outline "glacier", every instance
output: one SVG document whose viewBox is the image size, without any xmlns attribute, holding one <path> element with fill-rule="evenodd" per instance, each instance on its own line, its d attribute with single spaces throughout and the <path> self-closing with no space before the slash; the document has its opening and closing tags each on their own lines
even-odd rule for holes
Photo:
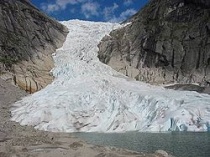
<svg viewBox="0 0 210 157">
<path fill-rule="evenodd" d="M 57 50 L 53 56 L 55 63 L 55 68 L 51 70 L 54 76 L 54 81 L 45 88 L 38 92 L 28 96 L 15 103 L 11 109 L 11 120 L 18 122 L 22 125 L 30 125 L 35 127 L 36 129 L 55 132 L 114 132 L 137 131 L 159 132 L 172 131 L 206 131 L 209 129 L 210 115 L 210 95 L 187 91 L 176 91 L 164 88 L 160 86 L 154 86 L 133 80 L 117 72 L 110 67 L 100 62 L 97 57 L 98 45 L 103 36 L 108 35 L 112 29 L 116 29 L 123 26 L 119 24 L 98 22 L 92 22 L 76 20 L 61 22 L 68 27 L 69 33 L 63 47 Z"/>
</svg>

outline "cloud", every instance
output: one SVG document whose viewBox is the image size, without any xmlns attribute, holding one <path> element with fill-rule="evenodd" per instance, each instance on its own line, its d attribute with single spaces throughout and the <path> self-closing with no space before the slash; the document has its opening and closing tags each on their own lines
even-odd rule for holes
<svg viewBox="0 0 210 157">
<path fill-rule="evenodd" d="M 137 12 L 136 10 L 131 8 L 132 9 L 128 9 L 122 12 L 121 12 L 119 16 L 116 16 L 116 12 L 119 8 L 119 5 L 117 3 L 113 3 L 113 5 L 109 7 L 105 7 L 103 11 L 104 20 L 106 21 L 113 22 L 121 22 L 125 20 L 129 17 L 133 15 Z M 129 4 L 130 5 L 134 2 L 131 0 L 125 0 L 124 3 L 125 6 L 125 2 L 127 6 Z"/>
<path fill-rule="evenodd" d="M 42 4 L 41 6 L 42 10 L 46 11 L 47 12 L 52 12 L 60 10 L 60 7 L 58 5 L 54 4 L 50 4 L 46 5 L 47 4 Z"/>
<path fill-rule="evenodd" d="M 86 18 L 90 18 L 92 16 L 98 16 L 100 14 L 99 11 L 100 6 L 99 3 L 95 2 L 88 2 L 83 4 L 82 3 L 81 10 L 83 14 L 84 14 Z"/>
<path fill-rule="evenodd" d="M 123 12 L 118 16 L 120 17 L 113 16 L 113 18 L 108 21 L 110 22 L 121 22 L 125 20 L 133 15 L 137 12 L 135 9 L 127 9 L 127 10 Z"/>
<path fill-rule="evenodd" d="M 114 22 L 121 22 L 125 20 L 137 12 L 136 10 L 131 8 L 124 11 L 120 13 L 120 12 L 123 7 L 116 3 L 112 3 L 112 5 L 111 6 L 107 6 L 105 5 L 105 1 L 100 3 L 102 4 L 100 5 L 98 1 L 94 0 L 55 0 L 52 2 L 46 3 L 42 3 L 41 6 L 42 10 L 43 10 L 48 13 L 54 13 L 65 10 L 65 11 L 69 11 L 69 13 L 74 14 L 82 15 L 87 19 L 89 19 L 93 17 L 98 17 L 102 15 L 102 19 L 105 21 Z M 134 0 L 123 0 L 121 5 L 128 7 L 134 4 Z M 78 10 L 78 6 L 79 8 L 81 10 Z"/>
<path fill-rule="evenodd" d="M 63 10 L 65 10 L 67 6 L 67 5 L 71 4 L 69 5 L 73 5 L 85 2 L 88 0 L 56 0 L 55 3 L 49 3 L 51 4 L 46 3 L 42 3 L 41 6 L 42 10 L 47 11 L 49 13 L 56 11 Z"/>
<path fill-rule="evenodd" d="M 113 3 L 113 6 L 107 7 L 105 7 L 103 11 L 104 18 L 107 22 L 108 21 L 113 18 L 116 10 L 118 9 L 119 5 L 115 3 Z"/>
<path fill-rule="evenodd" d="M 133 15 L 137 12 L 135 9 L 128 9 L 120 14 L 120 18 L 124 20 L 129 17 Z"/>
<path fill-rule="evenodd" d="M 63 9 L 65 9 L 68 4 L 74 5 L 80 3 L 82 3 L 88 0 L 56 0 L 56 4 L 62 8 Z"/>
<path fill-rule="evenodd" d="M 133 0 L 124 0 L 124 1 L 123 5 L 128 6 L 132 5 L 133 4 Z"/>
</svg>

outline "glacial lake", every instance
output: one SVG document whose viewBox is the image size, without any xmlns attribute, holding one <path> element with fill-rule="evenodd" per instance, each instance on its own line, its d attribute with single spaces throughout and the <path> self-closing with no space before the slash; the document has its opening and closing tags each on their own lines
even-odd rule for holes
<svg viewBox="0 0 210 157">
<path fill-rule="evenodd" d="M 102 133 L 75 133 L 74 135 L 88 142 L 89 143 L 96 145 L 108 146 L 112 146 L 120 148 L 124 148 L 140 152 L 144 152 L 151 153 L 155 152 L 157 150 L 164 150 L 173 155 L 176 157 L 210 157 L 210 132 L 203 133 L 189 132 L 181 132 L 159 133 L 146 133 L 132 132 L 128 132 L 126 133 L 106 133 L 108 134 Z"/>
</svg>

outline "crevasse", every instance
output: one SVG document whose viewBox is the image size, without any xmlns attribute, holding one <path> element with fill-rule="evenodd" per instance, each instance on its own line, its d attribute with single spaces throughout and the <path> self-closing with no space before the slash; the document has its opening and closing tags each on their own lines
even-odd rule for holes
<svg viewBox="0 0 210 157">
<path fill-rule="evenodd" d="M 36 129 L 57 132 L 113 132 L 136 131 L 207 131 L 210 120 L 210 96 L 193 92 L 168 90 L 161 87 L 153 86 L 144 83 L 131 80 L 115 71 L 110 67 L 100 62 L 97 56 L 98 49 L 97 46 L 103 36 L 107 34 L 112 30 L 121 26 L 118 24 L 94 22 L 90 22 L 75 20 L 63 22 L 69 29 L 69 33 L 63 47 L 57 50 L 56 54 L 54 54 L 55 67 L 52 71 L 55 78 L 52 83 L 42 90 L 32 95 L 25 97 L 20 101 L 16 102 L 11 110 L 12 116 L 11 120 L 19 122 L 22 125 L 33 125 Z"/>
</svg>

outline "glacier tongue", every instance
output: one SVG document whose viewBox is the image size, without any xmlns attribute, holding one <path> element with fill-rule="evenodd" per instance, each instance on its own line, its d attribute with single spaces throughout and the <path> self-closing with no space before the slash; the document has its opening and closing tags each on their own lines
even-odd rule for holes
<svg viewBox="0 0 210 157">
<path fill-rule="evenodd" d="M 48 85 L 46 88 L 15 103 L 11 110 L 12 116 L 11 120 L 19 122 L 22 125 L 32 125 L 37 129 L 56 132 L 76 132 L 80 131 L 87 132 L 113 132 L 138 131 L 207 131 L 210 120 L 210 96 L 193 92 L 167 90 L 161 87 L 153 86 L 140 82 L 133 81 L 113 70 L 108 66 L 100 62 L 97 57 L 97 45 L 103 36 L 107 34 L 113 29 L 121 27 L 119 24 L 92 22 L 88 22 L 76 20 L 67 21 L 62 23 L 69 28 L 69 33 L 63 47 L 57 50 L 56 54 L 53 55 L 55 63 L 55 67 L 52 71 L 55 78 L 52 84 Z"/>
</svg>

